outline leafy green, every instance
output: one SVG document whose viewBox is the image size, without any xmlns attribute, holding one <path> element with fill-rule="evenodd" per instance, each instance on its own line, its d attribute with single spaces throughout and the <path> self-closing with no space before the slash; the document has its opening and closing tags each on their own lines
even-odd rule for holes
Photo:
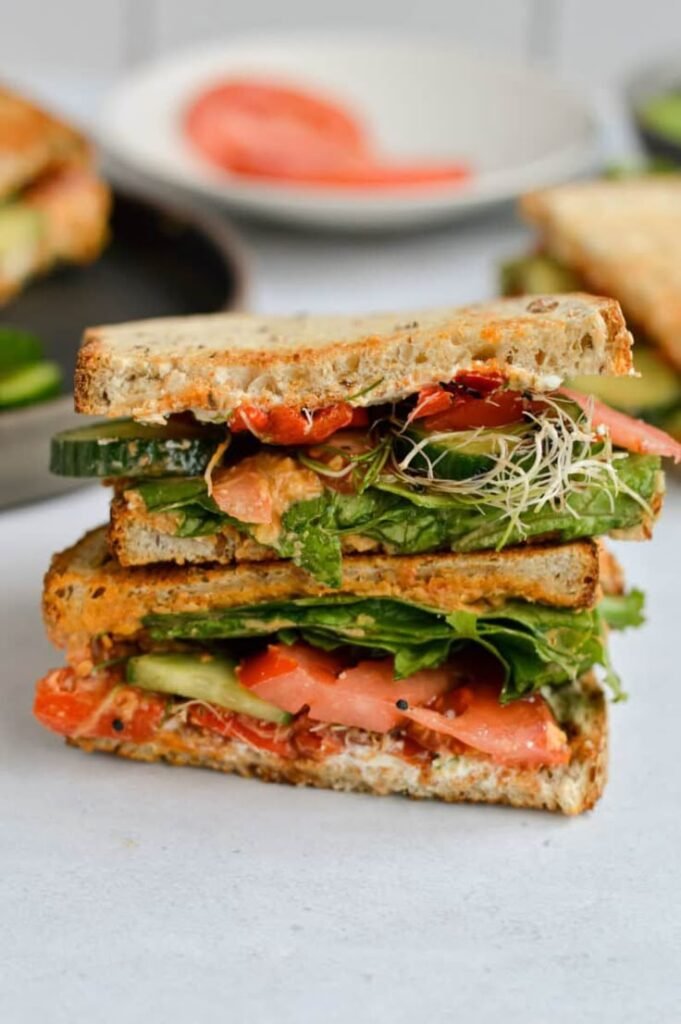
<svg viewBox="0 0 681 1024">
<path fill-rule="evenodd" d="M 645 601 L 645 595 L 639 590 L 635 589 L 625 594 L 619 595 L 604 595 L 599 603 L 599 612 L 606 625 L 613 629 L 624 629 L 630 627 L 638 627 L 646 621 L 643 612 Z"/>
<path fill-rule="evenodd" d="M 42 341 L 34 334 L 17 327 L 9 325 L 0 325 L 0 374 L 4 374 L 41 361 L 44 355 Z"/>
<path fill-rule="evenodd" d="M 659 484 L 660 459 L 651 456 L 627 455 L 614 463 L 624 489 L 614 498 L 605 488 L 594 485 L 574 489 L 568 507 L 556 510 L 550 507 L 527 514 L 522 521 L 522 529 L 512 528 L 501 511 L 484 506 L 464 506 L 454 497 L 430 494 L 401 485 L 378 482 L 358 494 L 343 494 L 327 489 L 320 497 L 293 504 L 283 516 L 281 533 L 273 547 L 281 557 L 289 558 L 327 586 L 338 587 L 342 578 L 341 538 L 351 533 L 375 540 L 394 554 L 416 554 L 439 550 L 468 551 L 500 548 L 538 537 L 567 541 L 639 526 L 646 514 L 640 503 L 624 491 L 629 488 L 647 504 L 655 498 Z M 178 516 L 178 536 L 197 536 L 216 532 L 226 521 L 249 535 L 249 526 L 222 513 L 209 496 L 203 478 L 177 478 L 147 481 L 137 486 L 149 511 L 174 511 Z"/>
<path fill-rule="evenodd" d="M 546 686 L 558 685 L 576 677 L 595 664 L 609 667 L 600 611 L 557 609 L 511 601 L 498 610 L 444 612 L 395 599 L 330 596 L 244 606 L 199 613 L 148 615 L 143 622 L 154 641 L 182 640 L 209 641 L 277 635 L 288 644 L 299 638 L 325 649 L 348 645 L 394 655 L 396 677 L 400 679 L 424 668 L 437 667 L 469 642 L 482 646 L 497 658 L 504 667 L 505 679 L 502 701 L 512 700 Z M 620 693 L 618 679 L 610 672 L 607 677 L 616 694 Z"/>
</svg>

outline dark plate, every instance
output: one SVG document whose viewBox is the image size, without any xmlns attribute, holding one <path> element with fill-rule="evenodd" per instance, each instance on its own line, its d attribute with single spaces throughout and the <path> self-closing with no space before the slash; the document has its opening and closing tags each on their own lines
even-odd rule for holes
<svg viewBox="0 0 681 1024">
<path fill-rule="evenodd" d="M 116 190 L 112 221 L 112 240 L 99 261 L 86 267 L 65 267 L 36 282 L 0 313 L 0 323 L 16 325 L 36 332 L 44 342 L 47 354 L 62 365 L 67 383 L 72 380 L 77 350 L 85 326 L 151 317 L 204 313 L 239 308 L 244 298 L 244 259 L 240 243 L 225 224 L 202 213 L 159 203 L 127 190 Z M 0 415 L 0 507 L 56 493 L 77 485 L 76 481 L 51 476 L 47 470 L 50 434 L 86 420 L 74 414 L 70 394 L 61 398 Z"/>
</svg>

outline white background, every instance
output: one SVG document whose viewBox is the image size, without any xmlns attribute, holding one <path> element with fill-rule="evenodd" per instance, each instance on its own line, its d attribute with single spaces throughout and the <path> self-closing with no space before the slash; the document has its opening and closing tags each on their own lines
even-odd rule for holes
<svg viewBox="0 0 681 1024">
<path fill-rule="evenodd" d="M 614 655 L 632 699 L 612 709 L 613 745 L 610 786 L 595 813 L 573 820 L 505 809 L 456 807 L 273 787 L 207 772 L 139 766 L 69 750 L 31 720 L 30 709 L 34 679 L 60 660 L 43 636 L 38 604 L 41 579 L 51 554 L 106 517 L 106 493 L 100 488 L 0 515 L 0 677 L 0 1020 L 5 1024 L 232 1024 L 472 1022 L 476 1024 L 673 1024 L 681 1005 L 681 917 L 678 888 L 681 788 L 678 757 L 681 710 L 678 596 L 681 490 L 675 487 L 653 543 L 618 546 L 630 580 L 649 591 L 647 627 L 614 639 Z M 278 25 L 385 23 L 450 29 L 470 44 L 512 56 L 549 51 L 556 68 L 579 86 L 601 85 L 622 76 L 631 64 L 680 42 L 677 3 L 544 2 L 556 18 L 537 22 L 539 4 L 483 0 L 472 3 L 367 4 L 249 3 L 25 1 L 1 4 L 0 63 L 91 116 L 97 89 L 142 56 L 230 31 Z M 247 229 L 253 252 L 253 304 L 260 309 L 348 309 L 464 301 L 494 293 L 497 259 L 522 248 L 526 237 L 506 210 L 428 234 L 354 240 L 294 235 L 261 227 Z"/>
<path fill-rule="evenodd" d="M 674 0 L 420 0 L 408 3 L 403 0 L 238 0 L 0 0 L 0 67 L 3 75 L 52 72 L 110 76 L 139 61 L 177 48 L 243 32 L 304 27 L 349 28 L 366 26 L 439 32 L 446 31 L 468 46 L 514 58 L 543 57 L 565 78 L 576 84 L 600 85 L 621 80 L 635 65 L 681 47 L 681 6 Z"/>
</svg>

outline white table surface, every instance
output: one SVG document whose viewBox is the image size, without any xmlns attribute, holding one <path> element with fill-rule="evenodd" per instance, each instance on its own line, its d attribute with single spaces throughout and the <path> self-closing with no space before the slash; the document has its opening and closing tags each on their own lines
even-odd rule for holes
<svg viewBox="0 0 681 1024">
<path fill-rule="evenodd" d="M 612 709 L 611 782 L 597 811 L 574 820 L 507 809 L 447 806 L 271 786 L 212 773 L 132 764 L 70 750 L 31 720 L 33 681 L 61 659 L 43 637 L 39 608 L 40 580 L 52 554 L 106 516 L 106 492 L 100 487 L 0 515 L 2 713 L 0 726 L 0 1019 L 8 1024 L 237 1022 L 263 1024 L 448 1021 L 631 1024 L 677 1021 L 681 1002 L 681 920 L 677 865 L 681 843 L 678 735 L 681 712 L 678 576 L 681 569 L 681 488 L 675 487 L 653 543 L 617 546 L 631 582 L 647 590 L 649 622 L 643 629 L 614 638 L 612 649 L 632 699 Z M 355 309 L 464 301 L 493 293 L 497 259 L 522 247 L 523 235 L 507 213 L 425 235 L 385 239 L 335 240 L 248 229 L 253 254 L 254 304 L 261 309 Z"/>
</svg>

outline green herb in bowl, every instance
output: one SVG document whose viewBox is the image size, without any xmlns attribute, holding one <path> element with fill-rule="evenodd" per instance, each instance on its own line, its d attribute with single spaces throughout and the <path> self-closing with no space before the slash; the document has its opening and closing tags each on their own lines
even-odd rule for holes
<svg viewBox="0 0 681 1024">
<path fill-rule="evenodd" d="M 62 388 L 62 372 L 58 364 L 44 358 L 44 349 L 41 340 L 35 335 L 19 328 L 8 326 L 0 326 L 0 411 L 40 402 L 58 395 Z"/>
</svg>

